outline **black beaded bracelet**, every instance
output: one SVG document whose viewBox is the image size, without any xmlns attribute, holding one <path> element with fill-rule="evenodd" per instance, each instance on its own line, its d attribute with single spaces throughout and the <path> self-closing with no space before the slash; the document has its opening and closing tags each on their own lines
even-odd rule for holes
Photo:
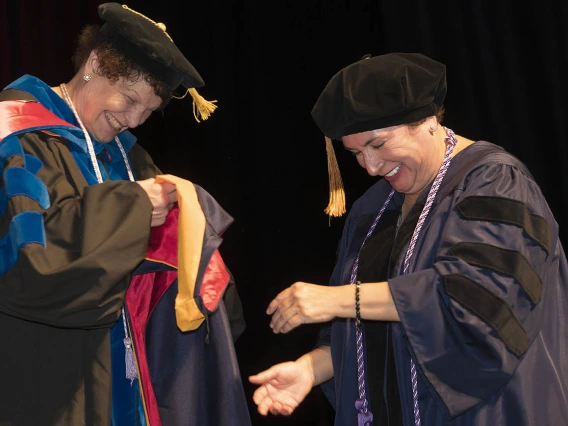
<svg viewBox="0 0 568 426">
<path fill-rule="evenodd" d="M 356 283 L 355 294 L 355 302 L 356 318 L 356 322 L 359 324 L 361 322 L 360 309 L 360 283 L 358 282 Z"/>
</svg>

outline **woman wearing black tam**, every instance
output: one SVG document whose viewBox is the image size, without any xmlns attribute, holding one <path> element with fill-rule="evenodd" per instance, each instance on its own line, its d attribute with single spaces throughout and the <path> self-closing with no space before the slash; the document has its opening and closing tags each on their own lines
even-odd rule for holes
<svg viewBox="0 0 568 426">
<path fill-rule="evenodd" d="M 303 323 L 324 323 L 316 349 L 294 361 L 278 364 L 249 379 L 260 386 L 253 396 L 261 414 L 290 414 L 315 384 L 321 386 L 336 410 L 335 425 L 476 426 L 499 425 L 513 426 L 568 425 L 568 263 L 558 236 L 558 226 L 540 190 L 524 164 L 493 143 L 469 140 L 441 125 L 446 87 L 445 66 L 420 54 L 395 53 L 364 59 L 343 69 L 330 80 L 311 113 L 331 147 L 331 139 L 340 139 L 369 175 L 383 177 L 355 202 L 346 221 L 335 268 L 329 286 L 298 282 L 279 294 L 268 307 L 273 332 L 286 333 Z M 332 202 L 326 211 L 331 215 L 341 214 L 343 197 L 338 172 L 331 166 Z"/>
<path fill-rule="evenodd" d="M 164 25 L 116 2 L 98 6 L 103 26 L 88 26 L 81 32 L 74 58 L 76 73 L 69 82 L 52 87 L 32 75 L 24 75 L 0 92 L 0 155 L 3 170 L 0 200 L 2 235 L 0 259 L 0 426 L 126 426 L 251 425 L 233 344 L 244 328 L 239 300 L 231 276 L 219 253 L 220 237 L 233 220 L 202 187 L 170 175 L 163 175 L 129 130 L 143 124 L 153 112 L 164 108 L 172 96 L 183 97 L 188 91 L 194 99 L 196 118 L 206 119 L 215 107 L 199 96 L 195 89 L 205 83 L 173 42 Z"/>
</svg>

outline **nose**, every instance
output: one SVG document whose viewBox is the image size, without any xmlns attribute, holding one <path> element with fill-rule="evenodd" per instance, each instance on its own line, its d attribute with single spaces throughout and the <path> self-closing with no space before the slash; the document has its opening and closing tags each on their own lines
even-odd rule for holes
<svg viewBox="0 0 568 426">
<path fill-rule="evenodd" d="M 377 156 L 367 152 L 363 152 L 363 162 L 364 162 L 363 166 L 367 171 L 370 176 L 377 176 L 380 170 L 384 163 L 385 162 L 379 159 L 375 157 Z"/>
<path fill-rule="evenodd" d="M 135 113 L 134 112 L 130 112 L 126 114 L 125 115 L 125 120 L 126 122 L 124 123 L 127 127 L 131 129 L 137 127 L 137 126 L 139 123 L 139 121 L 138 121 Z"/>
<path fill-rule="evenodd" d="M 129 111 L 125 114 L 126 126 L 131 129 L 136 127 L 142 124 L 147 119 L 149 114 L 146 114 L 145 108 L 137 108 Z"/>
</svg>

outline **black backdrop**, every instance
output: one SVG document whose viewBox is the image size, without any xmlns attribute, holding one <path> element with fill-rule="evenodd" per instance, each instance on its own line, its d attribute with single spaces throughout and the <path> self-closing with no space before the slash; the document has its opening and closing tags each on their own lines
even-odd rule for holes
<svg viewBox="0 0 568 426">
<path fill-rule="evenodd" d="M 162 1 L 130 0 L 128 6 L 166 24 L 169 33 L 207 82 L 200 92 L 206 99 L 217 99 L 219 108 L 209 120 L 196 124 L 189 99 L 171 102 L 163 115 L 156 114 L 135 133 L 163 171 L 198 183 L 211 193 L 236 220 L 224 236 L 221 252 L 236 278 L 248 326 L 236 347 L 254 425 L 332 425 L 333 412 L 319 389 L 315 389 L 290 419 L 257 416 L 246 377 L 277 362 L 294 359 L 313 347 L 318 326 L 306 325 L 286 335 L 272 335 L 265 309 L 275 294 L 298 280 L 325 284 L 331 272 L 343 219 L 333 220 L 330 226 L 323 210 L 327 203 L 327 167 L 323 137 L 311 119 L 310 110 L 327 81 L 336 71 L 368 53 L 375 55 L 394 51 L 421 52 L 447 65 L 449 87 L 445 125 L 470 139 L 484 139 L 501 145 L 528 164 L 561 226 L 561 238 L 567 242 L 568 178 L 566 174 L 568 123 L 566 110 L 568 34 L 564 25 L 568 18 L 568 1 L 528 0 L 524 2 L 457 0 L 444 1 L 408 0 L 256 0 Z M 53 85 L 66 81 L 72 76 L 70 57 L 76 34 L 85 23 L 99 23 L 95 0 L 0 0 L 0 86 L 4 86 L 24 73 L 32 74 Z M 373 182 L 344 150 L 336 149 L 346 188 L 348 207 Z"/>
</svg>

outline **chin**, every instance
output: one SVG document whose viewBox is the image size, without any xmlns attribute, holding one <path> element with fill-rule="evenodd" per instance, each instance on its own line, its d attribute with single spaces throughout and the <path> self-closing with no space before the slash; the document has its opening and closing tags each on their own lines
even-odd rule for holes
<svg viewBox="0 0 568 426">
<path fill-rule="evenodd" d="M 412 188 L 410 188 L 406 185 L 402 184 L 398 182 L 393 182 L 395 183 L 391 183 L 391 185 L 398 193 L 405 194 L 405 195 L 411 192 L 412 190 Z"/>
</svg>

